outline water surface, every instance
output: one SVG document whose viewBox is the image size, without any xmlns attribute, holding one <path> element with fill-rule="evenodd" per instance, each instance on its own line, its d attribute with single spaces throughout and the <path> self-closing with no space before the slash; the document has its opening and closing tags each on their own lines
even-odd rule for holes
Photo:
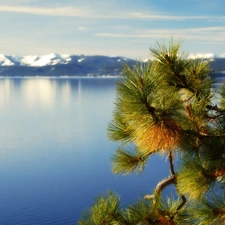
<svg viewBox="0 0 225 225">
<path fill-rule="evenodd" d="M 108 123 L 111 119 L 116 95 L 115 86 L 117 79 L 113 78 L 0 78 L 0 84 L 0 214 L 0 224 L 9 225 L 69 225 L 76 224 L 83 210 L 88 209 L 95 197 L 110 189 L 118 193 L 121 197 L 121 201 L 123 205 L 136 201 L 138 197 L 150 193 L 159 180 L 165 177 L 168 173 L 168 166 L 164 158 L 151 158 L 143 175 L 120 176 L 112 174 L 110 158 L 118 144 L 107 141 L 106 130 Z"/>
</svg>

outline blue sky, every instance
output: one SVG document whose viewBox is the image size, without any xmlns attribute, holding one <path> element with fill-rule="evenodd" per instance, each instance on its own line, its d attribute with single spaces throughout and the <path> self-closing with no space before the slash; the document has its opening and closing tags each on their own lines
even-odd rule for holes
<svg viewBox="0 0 225 225">
<path fill-rule="evenodd" d="M 192 53 L 213 53 L 219 55 L 225 53 L 225 0 L 133 0 L 6 0 L 0 0 L 0 53 L 11 55 L 43 55 L 52 53 L 65 54 L 108 55 L 115 55 L 128 57 L 136 59 L 144 59 L 150 57 L 150 53 L 149 48 L 156 46 L 156 42 L 165 42 L 172 37 L 176 40 L 182 39 L 182 50 Z"/>
</svg>

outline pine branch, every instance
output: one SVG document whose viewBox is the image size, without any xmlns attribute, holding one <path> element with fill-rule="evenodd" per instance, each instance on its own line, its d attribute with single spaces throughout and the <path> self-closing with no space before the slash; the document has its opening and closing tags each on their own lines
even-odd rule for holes
<svg viewBox="0 0 225 225">
<path fill-rule="evenodd" d="M 166 178 L 157 184 L 155 191 L 155 193 L 160 193 L 168 186 L 175 183 L 176 178 L 175 175 L 170 175 L 170 176 Z"/>
<path fill-rule="evenodd" d="M 140 99 L 145 106 L 148 112 L 152 117 L 155 122 L 157 123 L 158 121 L 158 119 L 155 114 L 156 109 L 154 107 L 150 106 L 147 100 L 147 98 L 143 98 L 143 97 Z"/>
<path fill-rule="evenodd" d="M 225 109 L 222 109 L 217 106 L 218 105 L 212 106 L 213 105 L 208 105 L 205 107 L 209 110 L 213 110 L 217 112 L 224 113 L 225 113 Z"/>
<path fill-rule="evenodd" d="M 169 155 L 170 171 L 171 175 L 175 176 L 174 164 L 173 161 L 174 161 L 172 152 L 170 150 Z M 179 196 L 181 197 L 182 201 L 178 207 L 177 208 L 175 214 L 177 214 L 180 209 L 185 205 L 187 201 L 185 196 L 183 195 Z M 176 186 L 176 180 L 175 182 L 175 188 Z"/>
<path fill-rule="evenodd" d="M 174 160 L 172 152 L 170 150 L 169 154 L 169 158 L 170 170 L 171 175 L 174 175 L 175 176 L 174 164 L 173 163 Z"/>
<path fill-rule="evenodd" d="M 208 192 L 208 191 L 214 187 L 216 180 L 215 174 L 212 174 L 210 169 L 211 165 L 211 161 L 209 166 L 207 166 L 207 161 L 206 162 L 201 154 L 200 157 L 193 157 L 186 155 L 185 154 L 185 158 L 182 159 L 181 168 L 180 167 L 179 172 L 177 175 L 177 184 L 176 184 L 178 192 L 184 194 L 189 197 L 188 198 L 196 200 L 197 199 L 202 199 Z M 208 167 L 207 169 L 206 166 Z"/>
<path fill-rule="evenodd" d="M 176 182 L 176 176 L 173 163 L 173 156 L 171 150 L 169 153 L 169 157 L 170 169 L 171 175 L 168 177 L 159 182 L 156 187 L 153 195 L 148 195 L 144 196 L 144 199 L 148 200 L 150 199 L 154 199 L 156 195 L 160 195 L 163 190 L 168 186 L 172 184 L 175 184 Z"/>
<path fill-rule="evenodd" d="M 145 197 L 143 198 L 147 200 L 151 199 L 154 199 L 156 195 L 161 194 L 162 191 L 168 186 L 172 184 L 175 184 L 175 177 L 176 179 L 175 175 L 170 175 L 170 176 L 164 179 L 158 183 L 155 189 L 154 194 L 150 195 L 143 196 Z"/>
<path fill-rule="evenodd" d="M 143 172 L 144 168 L 147 163 L 147 162 L 149 155 L 144 155 L 140 152 L 138 148 L 136 147 L 133 149 L 132 149 L 128 147 L 127 148 L 123 147 L 119 147 L 116 151 L 116 152 L 112 157 L 113 169 L 112 169 L 114 173 L 129 174 L 133 172 L 139 173 L 137 172 Z"/>
<path fill-rule="evenodd" d="M 147 200 L 153 200 L 153 203 L 157 204 L 156 199 L 156 198 L 161 195 L 161 192 L 168 186 L 172 184 L 174 184 L 176 187 L 176 174 L 174 169 L 173 156 L 172 152 L 170 150 L 169 155 L 170 171 L 171 175 L 160 182 L 157 185 L 155 189 L 154 194 L 150 195 L 148 195 L 144 196 L 144 199 Z M 185 196 L 183 195 L 179 196 L 181 197 L 182 201 L 178 206 L 175 212 L 171 215 L 170 216 L 171 219 L 173 219 L 176 214 L 183 208 L 187 201 Z"/>
<path fill-rule="evenodd" d="M 179 196 L 182 198 L 182 201 L 178 207 L 177 207 L 175 215 L 176 214 L 177 214 L 181 208 L 185 205 L 187 201 L 185 196 L 183 195 Z"/>
<path fill-rule="evenodd" d="M 94 225 L 119 224 L 124 225 L 123 221 L 124 221 L 121 211 L 119 203 L 120 203 L 120 200 L 118 195 L 110 191 L 107 192 L 107 193 L 101 196 L 95 200 L 95 204 L 86 212 L 84 212 L 79 222 L 78 221 L 78 225 Z"/>
<path fill-rule="evenodd" d="M 211 196 L 204 200 L 199 202 L 195 205 L 193 207 L 191 210 L 192 219 L 197 222 L 192 223 L 195 225 L 215 224 L 220 224 L 220 225 L 224 224 L 225 220 L 225 204 L 224 197 L 222 194 L 214 193 Z"/>
</svg>

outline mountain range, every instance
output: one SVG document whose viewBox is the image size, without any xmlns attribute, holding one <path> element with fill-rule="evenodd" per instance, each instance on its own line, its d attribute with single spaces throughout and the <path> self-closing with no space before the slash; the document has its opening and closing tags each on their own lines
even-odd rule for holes
<svg viewBox="0 0 225 225">
<path fill-rule="evenodd" d="M 25 56 L 5 55 L 1 54 L 0 57 L 0 76 L 95 76 L 120 75 L 121 69 L 123 64 L 127 64 L 131 66 L 136 64 L 137 60 L 132 59 L 118 56 L 104 56 L 98 55 L 94 56 L 76 55 L 68 55 L 52 54 L 40 56 Z M 218 56 L 211 54 L 191 54 L 188 58 L 199 59 L 197 58 L 211 59 L 210 64 L 212 70 L 217 72 L 221 71 L 225 71 L 225 54 Z M 147 60 L 143 61 L 146 62 Z"/>
</svg>

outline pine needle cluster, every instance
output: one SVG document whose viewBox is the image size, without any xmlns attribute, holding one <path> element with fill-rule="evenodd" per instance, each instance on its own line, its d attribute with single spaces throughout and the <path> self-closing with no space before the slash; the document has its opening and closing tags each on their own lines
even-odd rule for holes
<svg viewBox="0 0 225 225">
<path fill-rule="evenodd" d="M 225 84 L 222 84 L 219 92 L 213 88 L 214 80 L 209 65 L 209 61 L 202 59 L 195 60 L 189 59 L 185 53 L 180 53 L 181 41 L 176 43 L 171 39 L 169 45 L 157 44 L 156 48 L 150 48 L 151 54 L 155 58 L 147 63 L 137 63 L 134 67 L 124 66 L 121 79 L 117 82 L 117 93 L 113 118 L 108 127 L 108 138 L 113 141 L 119 142 L 120 145 L 112 157 L 113 173 L 127 174 L 143 172 L 149 158 L 157 154 L 165 156 L 168 161 L 170 172 L 170 176 L 159 182 L 152 194 L 146 196 L 133 205 L 121 208 L 119 202 L 119 197 L 115 194 L 110 192 L 106 195 L 100 197 L 87 213 L 83 215 L 78 225 L 99 225 L 103 224 L 116 225 L 145 225 L 149 224 L 162 225 L 183 225 L 187 224 L 206 225 L 225 224 L 225 100 Z M 174 196 L 164 199 L 162 192 L 169 185 L 174 185 L 176 192 Z M 175 154 L 179 165 L 175 171 L 174 162 Z"/>
</svg>

